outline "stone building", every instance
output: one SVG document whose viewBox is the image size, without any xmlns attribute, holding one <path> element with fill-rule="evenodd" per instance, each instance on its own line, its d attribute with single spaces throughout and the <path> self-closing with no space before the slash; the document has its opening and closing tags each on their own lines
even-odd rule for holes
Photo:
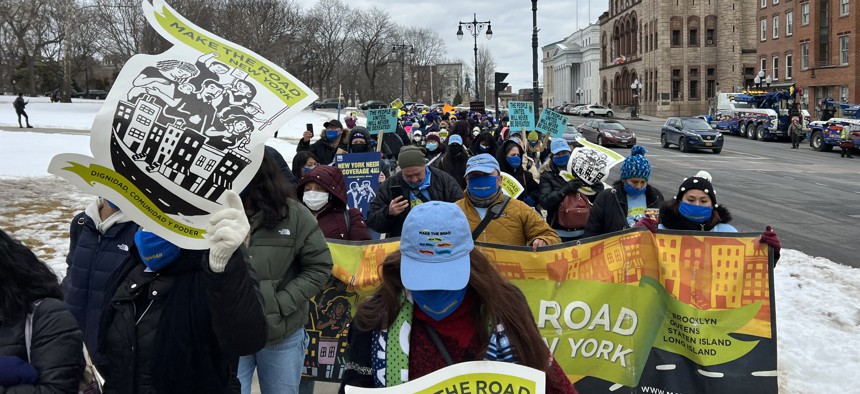
<svg viewBox="0 0 860 394">
<path fill-rule="evenodd" d="M 637 98 L 641 113 L 656 116 L 707 114 L 709 101 L 719 92 L 732 92 L 751 84 L 758 70 L 756 54 L 758 39 L 757 9 L 759 1 L 743 0 L 609 0 L 609 11 L 599 16 L 600 34 L 600 101 L 615 107 L 630 107 Z M 642 89 L 635 98 L 631 85 L 637 79 L 642 85 Z"/>
<path fill-rule="evenodd" d="M 820 99 L 826 98 L 853 103 L 860 103 L 860 70 L 857 66 L 857 55 L 860 51 L 860 41 L 852 35 L 860 30 L 860 10 L 856 1 L 842 0 L 809 1 L 795 0 L 756 0 L 755 5 L 758 10 L 757 21 L 759 31 L 756 37 L 758 41 L 758 69 L 763 70 L 776 81 L 794 81 L 802 90 L 801 101 L 817 119 L 816 105 Z"/>
<path fill-rule="evenodd" d="M 579 30 L 562 40 L 542 47 L 543 59 L 543 84 L 545 89 L 543 99 L 543 104 L 546 109 L 569 102 L 584 103 L 597 103 L 601 99 L 599 94 L 600 82 L 599 74 L 600 62 L 600 27 L 596 24 L 589 24 L 589 26 Z"/>
</svg>

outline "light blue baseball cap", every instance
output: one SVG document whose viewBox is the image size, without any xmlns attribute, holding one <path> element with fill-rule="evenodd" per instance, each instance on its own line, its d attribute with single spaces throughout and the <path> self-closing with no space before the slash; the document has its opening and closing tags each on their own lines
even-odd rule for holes
<svg viewBox="0 0 860 394">
<path fill-rule="evenodd" d="M 562 138 L 553 138 L 551 142 L 550 149 L 552 154 L 556 154 L 560 152 L 567 151 L 572 151 L 566 140 Z"/>
<path fill-rule="evenodd" d="M 474 248 L 470 227 L 464 212 L 456 204 L 438 201 L 432 201 L 415 206 L 411 209 L 403 224 L 400 242 L 401 260 L 401 279 L 405 288 L 413 291 L 434 290 L 461 290 L 467 286 L 470 276 L 470 253 Z"/>
<path fill-rule="evenodd" d="M 501 171 L 497 160 L 491 155 L 487 153 L 483 153 L 469 158 L 467 162 L 465 174 L 466 176 L 472 172 L 481 172 L 491 174 L 495 171 Z"/>
<path fill-rule="evenodd" d="M 463 145 L 463 141 L 461 136 L 457 134 L 453 134 L 448 137 L 448 145 L 454 144 L 458 144 Z"/>
</svg>

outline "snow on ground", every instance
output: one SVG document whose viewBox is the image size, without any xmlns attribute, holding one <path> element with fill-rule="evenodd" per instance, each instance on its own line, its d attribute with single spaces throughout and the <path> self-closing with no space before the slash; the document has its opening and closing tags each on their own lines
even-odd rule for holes
<svg viewBox="0 0 860 394">
<path fill-rule="evenodd" d="M 860 270 L 804 254 L 799 251 L 783 249 L 781 260 L 775 270 L 775 288 L 777 313 L 779 388 L 781 393 L 858 393 L 853 375 L 860 365 L 860 354 L 856 350 L 860 344 L 860 285 Z M 93 196 L 83 194 L 63 179 L 46 174 L 47 164 L 55 154 L 67 152 L 89 153 L 88 136 L 0 131 L 0 227 L 29 246 L 61 276 L 65 273 L 65 256 L 68 250 L 68 229 L 71 218 L 93 200 Z M 318 131 L 323 121 L 336 117 L 336 112 L 304 110 L 282 128 L 278 139 L 271 139 L 266 143 L 278 149 L 289 162 L 295 154 L 295 145 L 305 129 L 305 123 L 312 123 Z M 0 125 L 9 115 L 0 110 Z M 85 107 L 89 104 L 76 104 L 69 108 Z M 63 116 L 64 112 L 51 115 L 56 118 Z"/>
<path fill-rule="evenodd" d="M 48 97 L 24 97 L 29 103 L 25 108 L 32 126 L 39 128 L 53 128 L 83 130 L 90 130 L 96 114 L 104 102 L 103 100 L 73 99 L 73 103 L 51 103 Z M 12 104 L 17 96 L 0 96 L 0 126 L 7 126 L 18 127 L 17 116 Z"/>
</svg>

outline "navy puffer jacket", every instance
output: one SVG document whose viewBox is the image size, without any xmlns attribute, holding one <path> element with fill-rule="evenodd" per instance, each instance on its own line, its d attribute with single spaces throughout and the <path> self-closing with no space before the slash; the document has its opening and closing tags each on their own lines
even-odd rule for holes
<svg viewBox="0 0 860 394">
<path fill-rule="evenodd" d="M 64 301 L 79 325 L 84 335 L 84 341 L 94 358 L 98 359 L 97 349 L 98 328 L 105 296 L 104 291 L 109 278 L 128 256 L 138 225 L 131 221 L 122 221 L 112 224 L 102 235 L 91 215 L 98 212 L 98 201 L 86 209 L 88 211 L 77 214 L 72 221 L 70 232 L 70 247 L 66 261 L 68 266 L 66 276 L 63 281 L 64 293 Z M 120 211 L 116 215 L 123 215 Z"/>
</svg>

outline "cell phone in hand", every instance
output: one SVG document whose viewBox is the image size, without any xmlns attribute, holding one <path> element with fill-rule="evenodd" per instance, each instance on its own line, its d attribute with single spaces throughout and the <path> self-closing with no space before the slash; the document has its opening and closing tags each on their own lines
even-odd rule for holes
<svg viewBox="0 0 860 394">
<path fill-rule="evenodd" d="M 314 130 L 313 128 L 313 124 L 311 123 L 307 123 L 306 126 L 306 130 L 312 132 L 312 134 Z"/>
<path fill-rule="evenodd" d="M 396 198 L 398 196 L 402 196 L 402 186 L 400 185 L 395 184 L 390 186 L 392 200 Z"/>
</svg>

